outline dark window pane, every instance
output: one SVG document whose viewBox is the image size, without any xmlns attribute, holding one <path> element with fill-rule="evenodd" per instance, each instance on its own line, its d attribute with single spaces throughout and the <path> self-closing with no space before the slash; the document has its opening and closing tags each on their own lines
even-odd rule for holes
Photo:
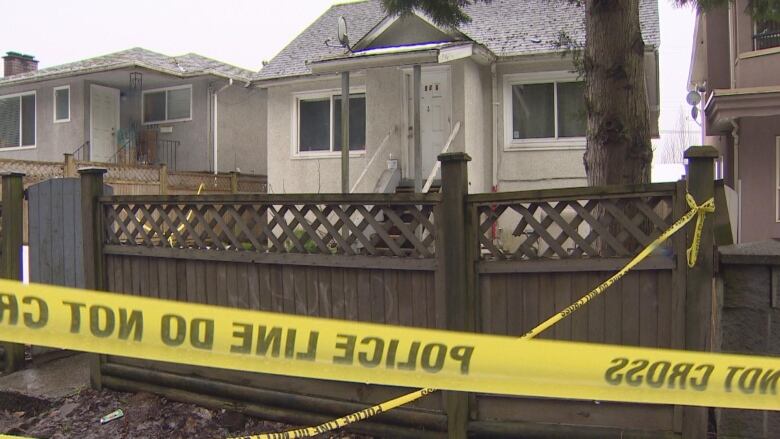
<svg viewBox="0 0 780 439">
<path fill-rule="evenodd" d="M 36 104 L 35 95 L 26 95 L 22 97 L 22 146 L 31 146 L 35 145 L 36 140 L 35 136 L 36 132 Z"/>
<path fill-rule="evenodd" d="M 512 139 L 550 138 L 555 137 L 554 130 L 554 98 L 553 83 L 547 84 L 512 85 L 512 106 L 513 110 Z"/>
<path fill-rule="evenodd" d="M 349 131 L 350 135 L 349 142 L 351 151 L 360 150 L 365 150 L 366 140 L 366 102 L 364 94 L 355 94 L 350 96 L 350 127 Z M 341 151 L 341 99 L 339 95 L 334 98 L 334 142 L 333 140 L 334 150 Z"/>
<path fill-rule="evenodd" d="M 190 110 L 191 89 L 187 88 L 182 89 L 168 90 L 167 95 L 168 108 L 167 111 L 167 120 L 188 119 L 191 117 Z"/>
<path fill-rule="evenodd" d="M 586 119 L 584 101 L 584 82 L 569 82 L 567 83 L 558 83 L 558 137 L 584 137 L 586 132 Z"/>
<path fill-rule="evenodd" d="M 7 98 L 0 99 L 0 148 L 15 147 L 20 146 L 20 97 Z"/>
<path fill-rule="evenodd" d="M 299 103 L 299 151 L 330 151 L 330 100 L 326 98 L 321 100 L 301 100 Z"/>
<path fill-rule="evenodd" d="M 163 91 L 160 92 L 148 93 L 144 95 L 144 122 L 159 122 L 165 120 L 165 107 L 166 93 Z"/>
<path fill-rule="evenodd" d="M 69 89 L 59 89 L 55 91 L 55 109 L 56 115 L 55 120 L 69 120 Z"/>
</svg>

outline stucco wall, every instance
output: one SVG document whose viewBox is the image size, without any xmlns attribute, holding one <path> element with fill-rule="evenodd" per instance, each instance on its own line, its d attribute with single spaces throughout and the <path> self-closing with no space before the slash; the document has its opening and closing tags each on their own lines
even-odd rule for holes
<svg viewBox="0 0 780 439">
<path fill-rule="evenodd" d="M 776 172 L 777 172 L 776 137 L 780 135 L 780 117 L 744 118 L 740 120 L 739 173 L 742 189 L 741 193 L 742 199 L 742 241 L 746 242 L 774 238 L 780 238 L 780 223 L 776 223 L 776 210 L 778 202 Z"/>
<path fill-rule="evenodd" d="M 85 129 L 89 115 L 83 104 L 86 94 L 82 80 L 77 78 L 69 78 L 11 87 L 3 87 L 0 91 L 0 97 L 5 95 L 31 91 L 36 91 L 36 148 L 11 151 L 0 149 L 0 159 L 38 160 L 43 161 L 62 161 L 64 153 L 72 152 L 88 139 L 88 133 Z M 54 123 L 53 106 L 53 88 L 66 85 L 70 85 L 70 122 L 64 122 Z"/>
<path fill-rule="evenodd" d="M 263 175 L 267 173 L 266 159 L 267 153 L 267 134 L 266 129 L 267 119 L 266 90 L 254 88 L 247 88 L 242 85 L 235 85 L 226 89 L 219 94 L 218 127 L 218 137 L 219 145 L 218 166 L 220 172 L 227 172 L 239 170 L 243 173 L 258 174 Z"/>
<path fill-rule="evenodd" d="M 511 129 L 505 126 L 504 117 L 507 105 L 511 111 L 511 102 L 504 103 L 504 89 L 505 75 L 519 73 L 558 71 L 572 71 L 572 63 L 556 55 L 551 57 L 530 57 L 525 61 L 497 63 L 498 103 L 498 129 L 497 133 L 498 147 L 498 190 L 503 191 L 580 186 L 587 184 L 585 171 L 582 158 L 585 151 L 584 145 L 573 144 L 563 147 L 532 149 L 528 148 L 509 150 L 506 144 L 506 130 Z"/>
<path fill-rule="evenodd" d="M 481 193 L 490 191 L 492 166 L 492 109 L 491 101 L 492 97 L 490 68 L 478 64 L 468 59 L 462 64 L 463 76 L 462 88 L 465 102 L 464 121 L 462 128 L 465 144 L 465 151 L 471 156 L 472 160 L 468 165 L 469 177 L 469 193 Z"/>
<path fill-rule="evenodd" d="M 293 193 L 304 192 L 335 193 L 341 191 L 341 163 L 339 154 L 319 158 L 294 157 L 293 132 L 295 128 L 293 118 L 294 93 L 334 89 L 340 89 L 340 79 L 333 77 L 291 84 L 275 86 L 268 89 L 268 168 L 269 193 Z M 355 154 L 350 158 L 350 187 L 354 183 L 387 132 L 394 132 L 388 143 L 387 153 L 392 152 L 395 157 L 400 156 L 400 130 L 392 128 L 400 126 L 401 113 L 400 73 L 395 69 L 371 69 L 364 75 L 352 75 L 351 86 L 365 86 L 367 119 L 366 138 L 366 152 Z M 386 158 L 378 157 L 375 169 L 362 183 L 358 192 L 372 191 Z"/>
</svg>

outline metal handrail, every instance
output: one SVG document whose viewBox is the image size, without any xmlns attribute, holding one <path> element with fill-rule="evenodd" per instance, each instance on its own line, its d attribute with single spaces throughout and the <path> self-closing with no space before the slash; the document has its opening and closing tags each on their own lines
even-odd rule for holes
<svg viewBox="0 0 780 439">
<path fill-rule="evenodd" d="M 83 143 L 75 150 L 74 150 L 72 154 L 75 159 L 81 161 L 85 161 L 89 159 L 89 148 L 90 142 L 88 140 Z M 85 153 L 87 157 L 84 157 Z"/>
<path fill-rule="evenodd" d="M 440 168 L 441 164 L 437 159 L 422 189 L 422 193 L 427 193 L 432 185 L 434 179 Z M 459 120 L 454 127 L 443 148 L 440 153 L 447 153 L 455 137 L 458 134 L 461 124 Z"/>
<path fill-rule="evenodd" d="M 761 30 L 756 32 L 752 37 L 754 44 L 754 49 L 757 50 L 765 49 L 775 47 L 780 47 L 780 22 L 766 21 L 765 22 L 757 23 L 757 31 L 760 26 Z"/>
</svg>

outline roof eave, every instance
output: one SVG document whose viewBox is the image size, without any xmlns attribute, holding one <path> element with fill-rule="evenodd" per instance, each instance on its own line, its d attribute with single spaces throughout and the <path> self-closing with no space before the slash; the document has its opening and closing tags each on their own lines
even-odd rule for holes
<svg viewBox="0 0 780 439">
<path fill-rule="evenodd" d="M 309 66 L 313 74 L 323 74 L 338 73 L 346 71 L 361 70 L 369 68 L 394 67 L 421 64 L 433 64 L 438 63 L 439 50 L 435 49 L 428 50 L 402 53 L 396 53 L 347 58 L 341 58 L 311 62 Z"/>
<path fill-rule="evenodd" d="M 60 72 L 27 77 L 16 80 L 0 81 L 0 87 L 22 85 L 39 82 L 89 74 L 123 69 L 126 68 L 141 68 L 180 78 L 188 78 L 207 75 L 244 82 L 249 86 L 252 79 L 233 75 L 229 75 L 212 70 L 207 70 L 195 72 L 182 72 L 150 65 L 142 62 L 123 62 L 109 65 Z"/>
</svg>

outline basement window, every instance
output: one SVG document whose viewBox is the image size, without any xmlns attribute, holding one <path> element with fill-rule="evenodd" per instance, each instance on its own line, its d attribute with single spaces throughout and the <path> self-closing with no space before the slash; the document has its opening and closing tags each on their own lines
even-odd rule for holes
<svg viewBox="0 0 780 439">
<path fill-rule="evenodd" d="M 143 92 L 143 120 L 145 124 L 154 124 L 192 120 L 192 104 L 191 100 L 192 90 L 192 85 L 186 85 L 184 86 L 172 87 L 161 89 L 148 90 Z"/>
<path fill-rule="evenodd" d="M 300 154 L 319 153 L 328 153 L 341 151 L 341 97 L 337 90 L 312 94 L 302 95 L 296 97 L 297 124 L 295 132 L 297 136 L 296 152 Z M 350 128 L 349 151 L 364 151 L 366 142 L 366 102 L 365 93 L 351 93 L 350 98 Z"/>
<path fill-rule="evenodd" d="M 507 147 L 550 146 L 584 146 L 587 125 L 584 101 L 584 83 L 569 75 L 559 75 L 559 80 L 554 73 L 544 75 L 507 75 L 505 82 L 505 121 L 507 132 Z"/>
<path fill-rule="evenodd" d="M 36 96 L 35 92 L 28 92 L 11 95 L 0 96 L 0 148 L 14 148 L 35 147 L 36 141 Z"/>
</svg>

